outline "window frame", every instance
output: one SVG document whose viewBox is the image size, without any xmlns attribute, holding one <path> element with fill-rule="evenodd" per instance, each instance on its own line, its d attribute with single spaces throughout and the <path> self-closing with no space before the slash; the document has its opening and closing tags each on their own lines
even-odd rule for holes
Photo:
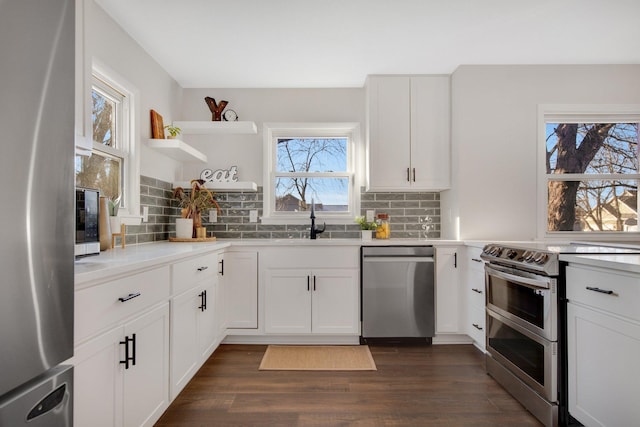
<svg viewBox="0 0 640 427">
<path fill-rule="evenodd" d="M 537 140 L 538 144 L 537 157 L 537 235 L 538 239 L 569 241 L 573 239 L 603 240 L 615 238 L 617 240 L 637 240 L 640 235 L 640 231 L 547 231 L 548 203 L 548 184 L 549 180 L 558 181 L 572 181 L 620 179 L 637 181 L 640 185 L 640 173 L 632 174 L 547 174 L 546 167 L 546 123 L 619 123 L 640 122 L 640 104 L 539 104 L 538 108 L 537 129 Z M 636 209 L 640 215 L 640 198 Z M 638 147 L 640 153 L 640 140 Z"/>
<path fill-rule="evenodd" d="M 338 123 L 264 123 L 264 146 L 263 213 L 260 221 L 264 224 L 309 224 L 309 211 L 299 212 L 275 211 L 275 183 L 276 175 L 281 177 L 292 176 L 298 176 L 298 173 L 276 172 L 277 164 L 277 138 L 347 138 L 347 172 L 303 172 L 304 176 L 323 178 L 323 177 L 348 178 L 348 210 L 343 212 L 331 212 L 315 211 L 316 222 L 325 222 L 329 224 L 351 224 L 360 209 L 360 178 L 356 171 L 356 167 L 358 163 L 360 140 L 360 124 L 355 122 L 342 122 Z"/>
<path fill-rule="evenodd" d="M 126 79 L 116 72 L 94 58 L 92 65 L 88 88 L 89 99 L 91 99 L 91 92 L 97 80 L 123 96 L 118 117 L 121 122 L 120 126 L 116 126 L 116 135 L 120 140 L 120 148 L 113 148 L 94 141 L 92 134 L 88 136 L 92 144 L 92 151 L 97 151 L 122 158 L 121 177 L 122 196 L 121 197 L 122 205 L 117 214 L 125 225 L 139 225 L 141 220 L 140 209 L 140 191 L 139 187 L 140 163 L 138 152 L 139 143 L 136 130 L 138 121 L 136 121 L 139 95 L 138 89 Z M 89 118 L 89 132 L 92 133 L 92 126 L 91 113 L 92 103 L 88 102 L 86 114 Z"/>
</svg>

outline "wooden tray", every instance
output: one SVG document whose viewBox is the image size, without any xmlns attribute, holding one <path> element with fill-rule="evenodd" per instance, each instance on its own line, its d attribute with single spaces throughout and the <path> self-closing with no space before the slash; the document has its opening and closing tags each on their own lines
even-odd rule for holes
<svg viewBox="0 0 640 427">
<path fill-rule="evenodd" d="M 171 237 L 170 236 L 169 241 L 174 242 L 188 242 L 192 243 L 197 242 L 212 242 L 217 240 L 215 236 L 211 237 L 197 238 L 181 238 Z"/>
</svg>

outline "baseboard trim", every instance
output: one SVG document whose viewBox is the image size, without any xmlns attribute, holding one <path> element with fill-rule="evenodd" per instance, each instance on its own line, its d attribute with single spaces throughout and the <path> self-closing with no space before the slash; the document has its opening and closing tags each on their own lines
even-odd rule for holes
<svg viewBox="0 0 640 427">
<path fill-rule="evenodd" d="M 259 344 L 264 345 L 268 344 L 311 345 L 355 345 L 359 344 L 359 336 L 330 336 L 300 335 L 287 336 L 271 335 L 256 335 L 252 336 L 248 335 L 228 335 L 222 342 L 222 344 Z"/>
</svg>

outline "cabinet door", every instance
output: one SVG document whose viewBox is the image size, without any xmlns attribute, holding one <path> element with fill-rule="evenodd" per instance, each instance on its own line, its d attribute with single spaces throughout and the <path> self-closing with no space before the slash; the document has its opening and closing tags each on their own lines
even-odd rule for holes
<svg viewBox="0 0 640 427">
<path fill-rule="evenodd" d="M 434 190 L 450 189 L 450 89 L 449 76 L 420 76 L 411 78 L 411 184 L 415 189 Z"/>
<path fill-rule="evenodd" d="M 123 358 L 124 352 L 120 342 L 124 340 L 123 327 L 117 327 L 95 338 L 76 348 L 73 360 L 74 368 L 74 425 L 79 426 L 111 427 L 122 426 L 123 378 L 120 362 Z"/>
<path fill-rule="evenodd" d="M 201 311 L 198 307 L 202 304 L 200 295 L 203 289 L 197 288 L 188 291 L 172 299 L 171 304 L 171 374 L 170 378 L 171 384 L 170 390 L 172 399 L 176 397 L 193 376 L 199 367 L 198 330 L 198 319 L 201 315 Z"/>
<path fill-rule="evenodd" d="M 226 320 L 227 328 L 235 328 L 254 329 L 258 327 L 257 314 L 257 252 L 229 252 L 224 255 L 223 271 L 221 274 L 221 279 L 224 283 L 225 290 Z"/>
<path fill-rule="evenodd" d="M 460 333 L 460 321 L 459 298 L 458 258 L 457 256 L 458 248 L 442 247 L 436 248 L 436 334 L 449 333 Z"/>
<path fill-rule="evenodd" d="M 378 191 L 406 189 L 410 187 L 409 175 L 410 169 L 410 144 L 411 138 L 410 131 L 411 127 L 410 104 L 410 78 L 406 76 L 372 76 L 367 80 L 368 112 L 368 189 Z"/>
<path fill-rule="evenodd" d="M 204 296 L 198 299 L 204 298 L 205 305 L 203 309 L 198 309 L 198 361 L 199 359 L 198 367 L 211 355 L 217 346 L 219 337 L 218 317 L 216 311 L 217 304 L 216 297 L 217 279 L 206 281 L 201 292 L 204 292 Z"/>
<path fill-rule="evenodd" d="M 312 333 L 338 334 L 359 334 L 359 275 L 357 269 L 321 269 L 312 271 Z"/>
<path fill-rule="evenodd" d="M 135 365 L 131 366 L 124 374 L 124 423 L 125 427 L 151 426 L 158 420 L 169 404 L 169 304 L 166 303 L 125 325 L 125 335 L 130 337 L 135 333 Z"/>
<path fill-rule="evenodd" d="M 569 302 L 568 307 L 568 371 L 569 393 L 569 413 L 586 426 L 628 426 L 637 425 L 640 418 L 640 406 L 638 402 L 640 391 L 640 325 L 598 312 Z"/>
<path fill-rule="evenodd" d="M 309 270 L 291 269 L 267 269 L 265 280 L 265 333 L 290 333 L 307 334 L 311 332 L 311 275 Z"/>
</svg>

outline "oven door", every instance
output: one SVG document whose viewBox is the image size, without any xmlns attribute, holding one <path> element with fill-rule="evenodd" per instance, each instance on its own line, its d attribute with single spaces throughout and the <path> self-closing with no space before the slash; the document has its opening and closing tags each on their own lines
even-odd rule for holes
<svg viewBox="0 0 640 427">
<path fill-rule="evenodd" d="M 490 264 L 485 264 L 486 307 L 516 324 L 552 341 L 557 341 L 557 283 L 556 279 L 507 267 Z"/>
<path fill-rule="evenodd" d="M 558 361 L 557 342 L 551 342 L 514 323 L 497 313 L 487 310 L 487 332 L 486 345 L 488 354 L 499 363 L 506 368 L 549 402 L 556 402 L 558 398 Z"/>
</svg>

